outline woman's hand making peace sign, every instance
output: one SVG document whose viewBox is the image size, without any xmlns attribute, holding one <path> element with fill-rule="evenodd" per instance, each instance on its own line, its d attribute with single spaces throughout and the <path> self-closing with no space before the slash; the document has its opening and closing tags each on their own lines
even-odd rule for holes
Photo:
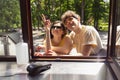
<svg viewBox="0 0 120 80">
<path fill-rule="evenodd" d="M 45 30 L 50 30 L 51 24 L 51 23 L 50 19 L 46 19 L 45 15 L 43 14 L 42 13 L 42 18 L 45 28 Z"/>
</svg>

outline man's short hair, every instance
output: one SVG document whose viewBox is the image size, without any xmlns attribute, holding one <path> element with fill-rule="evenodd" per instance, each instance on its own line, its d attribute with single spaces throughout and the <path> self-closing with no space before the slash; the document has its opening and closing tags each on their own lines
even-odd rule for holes
<svg viewBox="0 0 120 80">
<path fill-rule="evenodd" d="M 73 17 L 80 20 L 80 16 L 73 11 L 69 10 L 65 12 L 61 17 L 62 22 L 65 23 L 65 20 L 69 17 Z"/>
</svg>

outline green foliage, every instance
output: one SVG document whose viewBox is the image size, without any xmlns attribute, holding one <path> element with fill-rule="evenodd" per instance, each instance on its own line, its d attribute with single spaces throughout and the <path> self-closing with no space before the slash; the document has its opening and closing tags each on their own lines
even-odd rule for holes
<svg viewBox="0 0 120 80">
<path fill-rule="evenodd" d="M 60 20 L 61 15 L 66 11 L 68 10 L 72 10 L 76 12 L 80 15 L 82 15 L 82 11 L 84 11 L 84 15 L 80 17 L 84 19 L 83 21 L 84 21 L 83 23 L 87 25 L 92 25 L 96 27 L 96 29 L 99 29 L 100 25 L 101 27 L 103 22 L 104 23 L 106 23 L 104 24 L 108 23 L 109 17 L 109 3 L 107 3 L 102 0 L 31 0 L 32 17 L 33 25 L 37 27 L 40 27 L 42 23 L 40 16 L 42 14 L 44 14 L 50 17 L 51 21 L 58 20 Z M 102 23 L 100 22 L 99 22 L 101 19 Z M 38 7 L 39 5 L 39 9 Z M 41 22 L 38 22 L 39 21 Z"/>
<path fill-rule="evenodd" d="M 104 22 L 103 20 L 98 21 L 102 24 L 99 25 L 99 30 L 102 31 L 108 31 L 108 22 Z"/>
<path fill-rule="evenodd" d="M 94 0 L 92 8 L 92 15 L 94 19 L 94 27 L 95 25 L 96 29 L 99 29 L 99 27 L 101 23 L 98 21 L 103 20 L 107 19 L 106 20 L 105 22 L 107 22 L 109 18 L 109 14 L 108 16 L 109 10 L 108 11 L 109 7 L 107 9 L 106 6 L 107 6 L 105 2 L 102 0 Z"/>
<path fill-rule="evenodd" d="M 92 25 L 96 27 L 98 30 L 102 25 L 103 27 L 102 23 L 106 24 L 107 22 L 108 24 L 109 16 L 109 2 L 105 2 L 102 0 L 30 0 L 31 12 L 32 25 L 34 29 L 35 28 L 39 29 L 44 26 L 43 25 L 41 17 L 41 14 L 44 14 L 49 17 L 51 21 L 60 20 L 63 13 L 68 10 L 72 10 L 79 14 L 80 15 L 82 20 L 84 24 L 88 25 Z M 21 23 L 20 16 L 20 11 L 19 0 L 0 0 L 0 27 L 1 31 L 8 31 L 8 29 L 12 28 L 16 28 L 20 27 Z"/>
<path fill-rule="evenodd" d="M 1 31 L 6 31 L 7 33 L 8 30 L 12 28 L 16 28 L 20 27 L 20 20 L 21 22 L 20 17 L 20 11 L 19 0 L 0 0 L 0 19 L 1 17 L 0 22 L 0 27 Z"/>
</svg>

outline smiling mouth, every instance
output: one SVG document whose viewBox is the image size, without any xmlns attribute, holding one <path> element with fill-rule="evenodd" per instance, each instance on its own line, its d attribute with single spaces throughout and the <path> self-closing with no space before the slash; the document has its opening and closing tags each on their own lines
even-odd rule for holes
<svg viewBox="0 0 120 80">
<path fill-rule="evenodd" d="M 70 27 L 74 28 L 75 26 L 75 24 L 70 24 Z"/>
<path fill-rule="evenodd" d="M 72 25 L 73 29 L 75 26 L 76 25 Z"/>
</svg>

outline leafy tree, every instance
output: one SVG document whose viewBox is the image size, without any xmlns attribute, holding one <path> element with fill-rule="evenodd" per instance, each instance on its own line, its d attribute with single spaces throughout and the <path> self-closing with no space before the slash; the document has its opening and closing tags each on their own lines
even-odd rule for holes
<svg viewBox="0 0 120 80">
<path fill-rule="evenodd" d="M 94 20 L 94 26 L 98 31 L 99 29 L 99 20 L 100 20 L 105 16 L 105 12 L 104 1 L 102 0 L 94 0 L 92 8 L 92 13 Z"/>
<path fill-rule="evenodd" d="M 8 32 L 9 29 L 14 28 L 20 27 L 20 12 L 19 1 L 17 0 L 0 0 L 0 19 L 1 17 L 0 22 L 0 29 L 3 31 Z"/>
<path fill-rule="evenodd" d="M 91 25 L 95 26 L 96 29 L 100 29 L 98 28 L 100 27 L 102 23 L 107 23 L 108 21 L 109 15 L 108 11 L 109 13 L 109 3 L 107 4 L 102 0 L 30 0 L 31 2 L 31 8 L 32 16 L 33 26 L 36 27 L 34 26 L 38 27 L 42 26 L 41 16 L 39 15 L 44 14 L 46 15 L 52 20 L 50 21 L 59 20 L 61 16 L 64 12 L 68 10 L 72 10 L 76 12 L 81 16 L 81 20 L 83 21 L 82 23 L 87 25 Z"/>
</svg>

